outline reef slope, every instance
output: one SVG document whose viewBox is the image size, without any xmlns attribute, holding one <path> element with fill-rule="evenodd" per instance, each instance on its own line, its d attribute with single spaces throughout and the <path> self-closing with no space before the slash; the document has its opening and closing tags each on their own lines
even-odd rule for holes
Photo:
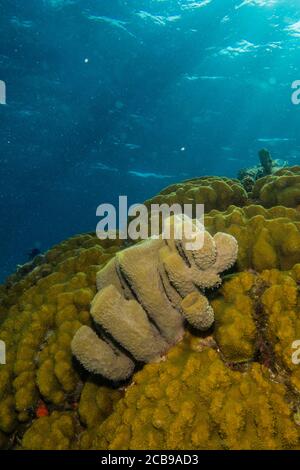
<svg viewBox="0 0 300 470">
<path fill-rule="evenodd" d="M 212 236 L 220 231 L 235 236 L 239 246 L 237 263 L 223 281 L 222 288 L 206 293 L 215 313 L 215 323 L 209 331 L 196 334 L 194 330 L 186 331 L 182 340 L 170 349 L 162 361 L 144 365 L 125 385 L 113 384 L 82 370 L 71 354 L 71 339 L 82 326 L 91 327 L 90 306 L 96 292 L 96 274 L 118 253 L 125 248 L 119 241 L 101 242 L 92 234 L 80 235 L 60 244 L 31 264 L 23 267 L 0 288 L 0 337 L 7 345 L 7 365 L 0 365 L 0 448 L 29 449 L 300 449 L 300 366 L 293 362 L 293 343 L 300 338 L 300 213 L 297 208 L 300 197 L 298 168 L 288 168 L 258 180 L 250 194 L 238 181 L 211 177 L 178 184 L 162 192 L 155 202 L 209 202 L 204 224 Z"/>
</svg>

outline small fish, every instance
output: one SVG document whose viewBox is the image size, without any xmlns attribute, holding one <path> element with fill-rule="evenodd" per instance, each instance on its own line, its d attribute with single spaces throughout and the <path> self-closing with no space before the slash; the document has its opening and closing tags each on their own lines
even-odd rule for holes
<svg viewBox="0 0 300 470">
<path fill-rule="evenodd" d="M 45 403 L 41 400 L 40 400 L 36 409 L 36 417 L 39 418 L 44 417 L 49 415 L 49 411 Z"/>
<path fill-rule="evenodd" d="M 34 259 L 34 258 L 40 254 L 41 254 L 41 252 L 38 248 L 34 247 L 36 248 L 32 248 L 27 254 L 29 262 L 30 261 Z"/>
</svg>

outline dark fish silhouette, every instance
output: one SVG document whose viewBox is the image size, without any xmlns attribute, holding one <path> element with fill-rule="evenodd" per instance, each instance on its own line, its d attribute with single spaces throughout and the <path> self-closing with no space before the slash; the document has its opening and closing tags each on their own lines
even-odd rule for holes
<svg viewBox="0 0 300 470">
<path fill-rule="evenodd" d="M 30 261 L 34 259 L 37 255 L 41 254 L 41 251 L 37 248 L 33 248 L 27 253 L 28 259 L 28 261 Z"/>
</svg>

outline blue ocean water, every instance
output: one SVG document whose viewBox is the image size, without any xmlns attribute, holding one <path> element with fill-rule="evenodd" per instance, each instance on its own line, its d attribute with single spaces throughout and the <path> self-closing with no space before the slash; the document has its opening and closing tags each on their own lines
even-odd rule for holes
<svg viewBox="0 0 300 470">
<path fill-rule="evenodd" d="M 300 164 L 299 119 L 300 107 L 292 103 L 292 82 L 299 80 L 300 0 L 3 0 L 0 5 L 0 78 L 6 85 L 6 105 L 0 105 L 0 280 L 16 269 L 16 265 L 27 261 L 27 254 L 33 247 L 43 251 L 65 238 L 84 231 L 94 231 L 97 223 L 96 208 L 101 203 L 117 203 L 119 195 L 127 195 L 131 203 L 143 201 L 173 182 L 209 174 L 234 177 L 240 168 L 257 164 L 257 150 L 266 146 L 275 158 L 286 160 L 291 165 Z"/>
</svg>

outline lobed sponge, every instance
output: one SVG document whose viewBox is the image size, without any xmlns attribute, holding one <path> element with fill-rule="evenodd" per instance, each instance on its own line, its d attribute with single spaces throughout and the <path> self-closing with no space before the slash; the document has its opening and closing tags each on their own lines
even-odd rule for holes
<svg viewBox="0 0 300 470">
<path fill-rule="evenodd" d="M 191 325 L 195 328 L 204 331 L 210 328 L 214 321 L 214 313 L 213 309 L 210 305 L 206 297 L 199 292 L 192 292 L 183 299 L 181 303 L 181 307 L 184 317 L 188 322 Z"/>
<path fill-rule="evenodd" d="M 170 239 L 149 239 L 118 253 L 97 275 L 97 284 L 99 291 L 92 302 L 91 315 L 94 321 L 105 333 L 101 340 L 89 326 L 82 326 L 75 335 L 71 345 L 73 353 L 86 369 L 94 373 L 98 373 L 113 381 L 128 378 L 133 371 L 134 365 L 131 358 L 145 363 L 155 361 L 165 354 L 170 347 L 183 337 L 185 320 L 198 330 L 208 330 L 213 323 L 214 317 L 212 308 L 201 291 L 221 284 L 220 273 L 232 266 L 236 260 L 238 249 L 236 240 L 230 234 L 218 233 L 213 237 L 199 226 L 198 231 L 202 230 L 203 245 L 191 250 L 187 250 L 187 241 L 184 237 L 180 240 Z M 123 352 L 124 348 L 131 355 L 127 362 Z M 106 337 L 113 338 L 114 345 L 106 341 Z M 171 225 L 181 222 L 172 219 Z M 118 345 L 122 345 L 122 351 L 117 349 Z M 195 236 L 200 238 L 200 233 L 195 232 Z"/>
<path fill-rule="evenodd" d="M 105 376 L 109 376 L 112 380 L 117 381 L 127 378 L 133 372 L 134 366 L 132 361 L 126 356 L 107 342 L 100 339 L 90 327 L 86 326 L 82 326 L 76 333 L 72 341 L 72 350 L 74 354 L 83 365 L 91 372 L 101 374 Z"/>
<path fill-rule="evenodd" d="M 95 322 L 100 325 L 132 354 L 138 361 L 149 362 L 159 356 L 163 351 L 167 349 L 167 344 L 159 334 L 158 330 L 148 320 L 147 315 L 139 303 L 134 300 L 126 300 L 113 285 L 109 285 L 97 294 L 94 299 L 91 308 L 91 314 Z"/>
</svg>

